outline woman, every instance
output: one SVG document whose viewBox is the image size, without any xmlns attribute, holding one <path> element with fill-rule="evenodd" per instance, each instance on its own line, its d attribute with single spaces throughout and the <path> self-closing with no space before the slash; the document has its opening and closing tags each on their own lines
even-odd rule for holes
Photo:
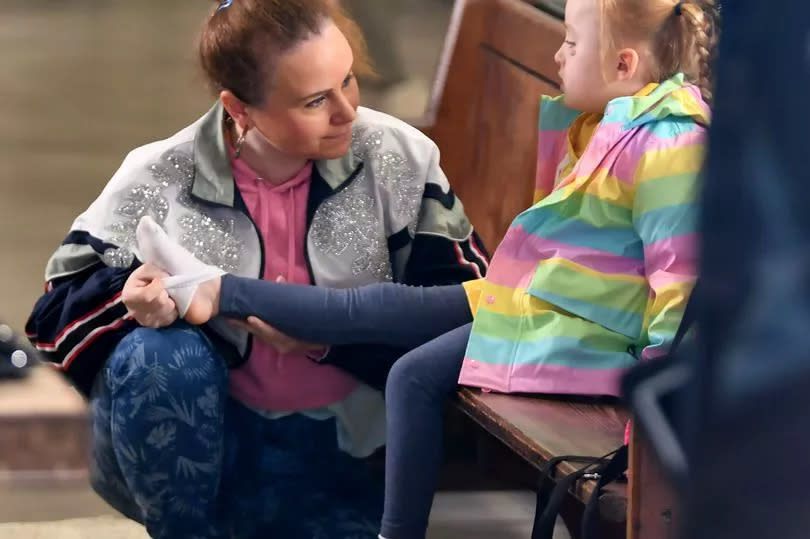
<svg viewBox="0 0 810 539">
<path fill-rule="evenodd" d="M 425 285 L 456 283 L 480 276 L 487 264 L 470 225 L 439 167 L 437 147 L 416 130 L 391 117 L 358 106 L 359 94 L 353 71 L 362 67 L 362 47 L 352 24 L 325 0 L 226 0 L 216 5 L 200 37 L 200 61 L 220 100 L 204 117 L 171 137 L 132 151 L 95 202 L 79 217 L 46 268 L 47 293 L 38 301 L 27 328 L 31 340 L 90 397 L 93 420 L 92 483 L 105 499 L 128 516 L 144 523 L 152 537 L 375 537 L 383 501 L 375 482 L 366 478 L 361 459 L 384 443 L 383 402 L 380 392 L 388 369 L 403 349 L 373 345 L 321 347 L 291 340 L 259 322 L 237 326 L 219 319 L 199 329 L 177 322 L 177 308 L 167 294 L 149 287 L 121 302 L 123 282 L 150 279 L 135 244 L 135 228 L 141 216 L 151 216 L 177 241 L 207 263 L 239 276 L 341 287 L 388 281 Z"/>
</svg>

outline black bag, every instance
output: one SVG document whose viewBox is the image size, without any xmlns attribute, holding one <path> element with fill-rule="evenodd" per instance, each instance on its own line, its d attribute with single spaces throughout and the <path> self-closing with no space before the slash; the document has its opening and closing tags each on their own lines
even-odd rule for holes
<svg viewBox="0 0 810 539">
<path fill-rule="evenodd" d="M 624 445 L 602 457 L 562 456 L 550 459 L 541 471 L 537 492 L 537 501 L 534 524 L 531 539 L 552 539 L 555 524 L 563 503 L 576 482 L 582 478 L 598 481 L 594 490 L 586 505 L 582 522 L 581 539 L 598 539 L 602 536 L 598 524 L 599 498 L 603 489 L 606 485 L 623 477 L 628 465 L 628 447 Z M 556 467 L 562 461 L 581 463 L 585 464 L 582 468 L 561 478 L 555 485 L 552 478 Z"/>
</svg>

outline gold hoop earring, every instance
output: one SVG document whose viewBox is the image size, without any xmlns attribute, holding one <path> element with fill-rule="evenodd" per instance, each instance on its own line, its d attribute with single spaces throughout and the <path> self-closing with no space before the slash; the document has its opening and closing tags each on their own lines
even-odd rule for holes
<svg viewBox="0 0 810 539">
<path fill-rule="evenodd" d="M 234 158 L 239 160 L 243 146 L 245 142 L 246 136 L 249 129 L 247 126 L 242 131 L 241 135 L 238 138 L 235 144 Z"/>
</svg>

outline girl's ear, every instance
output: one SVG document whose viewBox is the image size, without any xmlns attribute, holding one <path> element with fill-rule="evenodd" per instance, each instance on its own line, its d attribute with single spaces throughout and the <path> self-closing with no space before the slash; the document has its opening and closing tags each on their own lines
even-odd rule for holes
<svg viewBox="0 0 810 539">
<path fill-rule="evenodd" d="M 616 59 L 616 80 L 623 81 L 631 80 L 636 75 L 639 65 L 639 54 L 635 49 L 629 48 L 625 48 L 618 51 Z"/>
</svg>

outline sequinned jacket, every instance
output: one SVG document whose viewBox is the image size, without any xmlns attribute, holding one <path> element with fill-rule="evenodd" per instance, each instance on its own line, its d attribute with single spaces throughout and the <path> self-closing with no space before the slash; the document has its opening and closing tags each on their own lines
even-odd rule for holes
<svg viewBox="0 0 810 539">
<path fill-rule="evenodd" d="M 49 260 L 45 273 L 46 292 L 37 302 L 25 328 L 29 338 L 45 358 L 57 364 L 83 393 L 88 394 L 95 376 L 121 337 L 137 326 L 120 299 L 127 276 L 141 264 L 135 240 L 135 227 L 142 216 L 151 215 L 180 243 L 205 262 L 240 276 L 260 277 L 264 258 L 262 241 L 235 185 L 223 131 L 224 111 L 219 103 L 198 121 L 169 138 L 133 150 L 91 206 L 75 220 L 66 239 Z M 413 127 L 382 113 L 360 107 L 353 129 L 353 140 L 349 152 L 340 158 L 315 162 L 307 209 L 306 256 L 313 284 L 346 288 L 385 280 L 417 285 L 453 284 L 480 277 L 487 267 L 486 254 L 439 164 L 439 151 L 433 142 Z M 381 387 L 392 363 L 404 350 L 374 345 L 333 346 L 324 362 L 342 367 L 370 385 Z M 216 320 L 204 329 L 231 368 L 243 364 L 250 352 L 252 337 Z"/>
</svg>

